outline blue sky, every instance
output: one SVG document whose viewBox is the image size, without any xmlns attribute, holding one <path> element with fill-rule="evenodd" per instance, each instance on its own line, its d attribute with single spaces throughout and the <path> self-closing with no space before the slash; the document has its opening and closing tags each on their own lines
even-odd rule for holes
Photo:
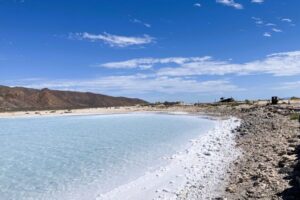
<svg viewBox="0 0 300 200">
<path fill-rule="evenodd" d="M 206 101 L 213 101 L 221 96 L 230 96 L 240 99 L 268 98 L 272 95 L 278 95 L 283 97 L 300 96 L 300 12 L 300 0 L 186 0 L 182 1 L 170 0 L 71 0 L 0 0 L 0 84 L 4 85 L 69 90 L 88 91 L 118 96 L 140 97 L 150 101 L 181 100 L 189 102 Z"/>
</svg>

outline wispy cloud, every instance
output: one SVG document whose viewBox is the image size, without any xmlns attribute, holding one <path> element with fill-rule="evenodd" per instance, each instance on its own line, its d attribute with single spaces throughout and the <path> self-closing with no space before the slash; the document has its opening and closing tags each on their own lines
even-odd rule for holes
<svg viewBox="0 0 300 200">
<path fill-rule="evenodd" d="M 216 2 L 224 5 L 232 7 L 236 9 L 243 9 L 243 5 L 239 3 L 236 3 L 235 0 L 216 0 Z"/>
<path fill-rule="evenodd" d="M 140 20 L 135 18 L 135 19 L 130 20 L 134 23 L 139 24 L 140 24 L 148 28 L 151 28 L 151 24 L 147 23 L 144 22 Z"/>
<path fill-rule="evenodd" d="M 253 21 L 254 19 L 255 24 L 267 26 L 276 26 L 276 24 L 272 23 L 264 22 L 261 18 L 257 17 L 252 17 Z"/>
<path fill-rule="evenodd" d="M 267 23 L 264 25 L 269 26 L 278 26 L 276 24 L 272 23 Z"/>
<path fill-rule="evenodd" d="M 272 31 L 277 32 L 282 32 L 282 30 L 281 29 L 273 28 L 272 27 Z"/>
<path fill-rule="evenodd" d="M 138 69 L 153 68 L 142 74 L 135 71 L 130 75 L 112 75 L 89 79 L 50 80 L 38 79 L 19 80 L 19 82 L 11 82 L 6 85 L 20 85 L 28 87 L 41 88 L 47 87 L 54 89 L 67 90 L 88 91 L 120 95 L 143 95 L 147 93 L 181 94 L 213 94 L 217 95 L 228 92 L 237 92 L 246 90 L 231 82 L 227 77 L 252 75 L 263 74 L 268 74 L 274 76 L 293 76 L 300 75 L 300 51 L 295 51 L 291 52 L 285 52 L 267 55 L 265 58 L 242 63 L 236 63 L 229 61 L 216 60 L 209 56 L 199 57 L 177 57 L 155 58 L 143 58 L 133 59 L 125 61 L 104 63 L 101 67 L 128 69 L 134 68 Z M 282 84 L 279 88 L 294 89 L 299 88 L 300 81 L 290 82 Z M 203 81 L 201 77 L 206 77 Z"/>
<path fill-rule="evenodd" d="M 265 23 L 261 20 L 256 20 L 255 23 L 261 25 Z"/>
<path fill-rule="evenodd" d="M 297 26 L 295 25 L 297 24 L 293 23 L 293 20 L 289 18 L 281 18 L 281 21 L 287 23 L 291 26 Z"/>
<path fill-rule="evenodd" d="M 71 34 L 70 33 L 69 38 L 76 39 L 92 41 L 92 42 L 101 41 L 111 46 L 112 47 L 126 47 L 131 46 L 142 45 L 152 43 L 154 42 L 154 38 L 148 35 L 144 35 L 141 37 L 123 36 L 110 34 L 105 32 L 102 34 L 93 34 L 85 32 L 83 33 L 79 33 Z"/>
<path fill-rule="evenodd" d="M 199 62 L 187 62 L 178 67 L 171 67 L 163 68 L 158 71 L 158 74 L 166 76 L 182 76 L 217 75 L 225 75 L 232 74 L 239 75 L 262 74 L 270 74 L 274 76 L 292 76 L 300 74 L 300 51 L 295 51 L 293 52 L 288 52 L 273 54 L 269 55 L 263 59 L 251 61 L 246 63 L 233 63 L 226 61 L 220 61 L 211 59 L 205 59 Z"/>
<path fill-rule="evenodd" d="M 282 18 L 281 21 L 285 22 L 292 23 L 292 20 L 289 18 Z"/>
<path fill-rule="evenodd" d="M 258 17 L 252 17 L 253 21 L 254 19 L 255 24 L 267 26 L 267 27 L 270 26 L 268 27 L 272 26 L 270 27 L 274 26 L 277 26 L 277 24 L 264 21 L 264 20 Z M 279 22 L 285 22 L 291 25 L 291 26 L 295 26 L 296 25 L 291 22 L 293 22 L 292 19 L 288 18 L 279 18 Z"/>
<path fill-rule="evenodd" d="M 266 32 L 262 35 L 265 37 L 272 37 L 271 33 L 267 32 Z"/>
<path fill-rule="evenodd" d="M 201 7 L 203 6 L 199 3 L 195 3 L 194 6 L 197 7 Z"/>
<path fill-rule="evenodd" d="M 252 17 L 253 21 L 254 19 L 255 24 L 261 25 L 264 24 L 263 20 L 260 18 L 256 17 Z"/>
<path fill-rule="evenodd" d="M 264 3 L 264 0 L 251 0 L 252 3 L 258 3 L 259 4 Z"/>
<path fill-rule="evenodd" d="M 273 88 L 275 89 L 286 90 L 299 89 L 300 87 L 300 81 L 296 81 L 292 82 L 286 82 L 282 83 L 277 87 Z"/>
<path fill-rule="evenodd" d="M 253 21 L 254 19 L 255 24 L 259 25 L 257 26 L 264 29 L 267 28 L 270 30 L 263 33 L 264 38 L 265 37 L 272 37 L 272 33 L 270 32 L 274 32 L 278 33 L 283 32 L 281 29 L 277 28 L 274 28 L 278 26 L 277 25 L 273 23 L 265 22 L 260 18 L 256 17 L 252 17 Z"/>
<path fill-rule="evenodd" d="M 128 60 L 124 61 L 117 62 L 113 62 L 105 63 L 98 66 L 100 66 L 108 68 L 114 68 L 125 69 L 136 68 L 147 69 L 151 68 L 156 64 L 171 64 L 169 63 L 180 65 L 189 62 L 198 62 L 210 59 L 210 57 L 169 57 L 167 58 L 141 58 Z"/>
<path fill-rule="evenodd" d="M 240 91 L 244 89 L 238 87 L 227 80 L 217 80 L 201 81 L 194 79 L 190 78 L 190 79 L 179 77 L 156 76 L 152 76 L 140 74 L 135 75 L 121 76 L 113 76 L 103 77 L 87 80 L 55 80 L 49 81 L 45 80 L 41 81 L 21 82 L 16 83 L 25 87 L 38 88 L 48 88 L 64 90 L 90 91 L 94 92 L 114 94 L 124 94 L 128 95 L 135 94 L 133 95 L 139 94 L 155 92 L 156 93 L 175 94 L 180 93 L 194 93 L 217 94 L 225 92 L 236 91 Z"/>
<path fill-rule="evenodd" d="M 270 74 L 274 76 L 291 76 L 300 74 L 300 51 L 294 51 L 292 52 L 286 52 L 268 55 L 264 59 L 251 61 L 244 63 L 233 63 L 228 61 L 224 61 L 216 60 L 208 56 L 200 57 L 180 57 L 158 58 L 143 58 L 127 60 L 128 61 L 114 62 L 106 63 L 101 65 L 102 67 L 115 68 L 129 69 L 134 68 L 144 68 L 145 65 L 148 68 L 153 68 L 157 67 L 156 74 L 159 76 L 189 76 L 212 75 L 224 75 L 233 74 L 238 75 L 261 74 Z"/>
</svg>

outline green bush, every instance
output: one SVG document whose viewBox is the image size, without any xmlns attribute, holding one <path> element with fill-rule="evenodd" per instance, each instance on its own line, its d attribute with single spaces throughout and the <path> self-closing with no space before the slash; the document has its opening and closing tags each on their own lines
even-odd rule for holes
<svg viewBox="0 0 300 200">
<path fill-rule="evenodd" d="M 251 104 L 251 101 L 247 99 L 245 101 L 246 104 Z"/>
<path fill-rule="evenodd" d="M 299 118 L 300 113 L 299 115 L 299 113 L 294 113 L 290 115 L 290 119 L 293 120 L 298 120 Z"/>
<path fill-rule="evenodd" d="M 298 97 L 293 96 L 292 98 L 291 96 L 291 100 L 300 100 L 300 98 Z"/>
</svg>

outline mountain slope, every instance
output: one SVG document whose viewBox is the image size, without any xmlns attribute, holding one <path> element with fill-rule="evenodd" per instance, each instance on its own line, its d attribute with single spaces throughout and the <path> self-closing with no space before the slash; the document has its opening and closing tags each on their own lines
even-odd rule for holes
<svg viewBox="0 0 300 200">
<path fill-rule="evenodd" d="M 69 109 L 82 108 L 101 107 L 124 106 L 130 106 L 140 104 L 146 104 L 147 102 L 143 100 L 139 99 L 130 98 L 122 97 L 114 97 L 100 94 L 96 94 L 88 92 L 85 93 L 81 92 L 65 91 L 51 90 L 46 88 L 41 90 L 19 87 L 14 87 L 0 86 L 0 111 L 32 110 L 55 109 Z"/>
</svg>

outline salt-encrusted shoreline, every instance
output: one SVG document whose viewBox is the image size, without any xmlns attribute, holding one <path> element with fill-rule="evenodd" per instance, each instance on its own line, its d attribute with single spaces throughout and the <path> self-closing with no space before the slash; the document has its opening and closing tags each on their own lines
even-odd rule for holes
<svg viewBox="0 0 300 200">
<path fill-rule="evenodd" d="M 100 194 L 97 198 L 97 200 L 116 200 L 121 199 L 125 200 L 170 199 L 203 199 L 215 197 L 222 194 L 226 185 L 225 179 L 227 178 L 226 173 L 231 162 L 237 158 L 240 153 L 238 149 L 235 146 L 235 136 L 232 130 L 239 126 L 240 122 L 237 118 L 230 118 L 226 120 L 218 120 L 214 129 L 205 134 L 203 134 L 197 138 L 190 141 L 191 145 L 184 151 L 176 154 L 169 158 L 170 162 L 167 166 L 161 168 L 153 172 L 150 172 L 139 178 L 134 181 L 121 186 L 105 194 Z"/>
<path fill-rule="evenodd" d="M 225 190 L 228 167 L 231 162 L 236 159 L 240 152 L 235 146 L 235 136 L 232 130 L 239 126 L 240 122 L 237 118 L 226 118 L 222 116 L 215 117 L 214 115 L 211 116 L 201 114 L 200 116 L 217 121 L 216 122 L 216 127 L 212 130 L 205 134 L 201 134 L 198 138 L 190 141 L 190 145 L 185 151 L 179 152 L 167 159 L 170 161 L 168 165 L 160 168 L 156 171 L 148 173 L 134 181 L 119 187 L 105 194 L 99 194 L 96 200 L 118 199 L 130 200 L 139 199 L 202 199 L 222 196 Z M 200 115 L 195 110 L 173 109 L 170 110 L 142 108 L 138 107 L 122 107 L 120 108 L 101 108 L 83 109 L 68 111 L 61 110 L 54 113 L 50 111 L 28 112 L 0 113 L 0 118 L 31 117 L 63 116 L 86 115 L 116 114 L 139 113 L 158 113 L 176 115 Z"/>
<path fill-rule="evenodd" d="M 212 119 L 225 119 L 229 116 L 235 116 L 242 120 L 241 126 L 234 133 L 230 134 L 230 141 L 233 141 L 232 148 L 234 153 L 240 150 L 241 156 L 231 163 L 229 168 L 226 160 L 218 166 L 227 168 L 227 172 L 223 172 L 224 178 L 214 180 L 213 187 L 218 187 L 216 191 L 212 192 L 203 188 L 200 181 L 196 180 L 187 184 L 182 189 L 169 191 L 158 190 L 157 194 L 170 195 L 172 200 L 177 195 L 177 199 L 205 199 L 205 196 L 200 196 L 203 194 L 209 195 L 213 194 L 219 199 L 279 199 L 299 199 L 300 195 L 300 180 L 299 176 L 300 172 L 300 138 L 299 125 L 298 121 L 289 119 L 291 115 L 296 111 L 287 107 L 298 108 L 298 113 L 300 104 L 298 101 L 298 104 L 282 104 L 278 106 L 258 104 L 221 104 L 211 105 L 189 106 L 153 107 L 152 106 L 142 107 L 100 108 L 71 110 L 71 114 L 68 110 L 55 111 L 55 114 L 51 111 L 26 112 L 20 112 L 0 113 L 0 118 L 32 116 L 57 116 L 106 114 L 139 112 L 185 114 L 204 115 Z M 217 176 L 219 172 L 211 171 L 204 171 L 208 174 L 208 178 Z M 189 166 L 190 171 L 196 170 L 201 171 L 198 167 L 194 169 Z M 149 196 L 145 191 L 142 200 Z M 227 161 L 232 161 L 235 157 L 229 157 Z M 211 156 L 207 156 L 205 160 L 209 160 Z M 126 194 L 120 199 L 126 199 Z M 217 155 L 217 151 L 210 155 Z M 196 150 L 201 153 L 200 147 Z M 228 145 L 228 140 L 224 142 Z M 190 162 L 187 158 L 186 163 Z M 205 182 L 206 186 L 210 185 Z"/>
<path fill-rule="evenodd" d="M 242 123 L 236 130 L 236 145 L 241 149 L 242 155 L 235 161 L 231 165 L 228 171 L 230 177 L 224 193 L 219 199 L 238 200 L 244 199 L 247 200 L 263 199 L 268 200 L 296 200 L 300 199 L 300 143 L 300 132 L 298 119 L 293 121 L 292 118 L 299 108 L 295 105 L 252 105 L 241 104 L 243 105 L 221 105 L 201 108 L 204 113 L 210 113 L 214 115 L 229 116 L 235 116 L 241 119 Z"/>
</svg>

